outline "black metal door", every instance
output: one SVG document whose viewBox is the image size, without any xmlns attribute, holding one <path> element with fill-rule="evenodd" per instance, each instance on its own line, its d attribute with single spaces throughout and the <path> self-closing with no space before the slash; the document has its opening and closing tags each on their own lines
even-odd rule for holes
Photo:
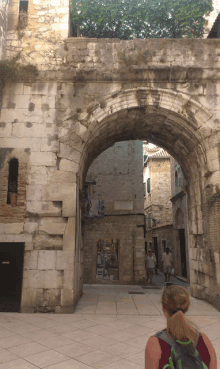
<svg viewBox="0 0 220 369">
<path fill-rule="evenodd" d="M 153 237 L 154 245 L 154 250 L 155 256 L 157 261 L 155 265 L 155 274 L 159 274 L 157 273 L 158 263 L 158 248 L 157 237 Z"/>
<path fill-rule="evenodd" d="M 24 243 L 0 243 L 0 306 L 0 312 L 19 312 L 20 310 L 21 297 L 22 279 L 23 270 L 24 248 Z"/>
<path fill-rule="evenodd" d="M 186 256 L 185 241 L 185 231 L 184 229 L 180 229 L 179 231 L 180 247 L 181 259 L 181 263 L 182 277 L 188 278 L 187 277 L 186 260 Z"/>
</svg>

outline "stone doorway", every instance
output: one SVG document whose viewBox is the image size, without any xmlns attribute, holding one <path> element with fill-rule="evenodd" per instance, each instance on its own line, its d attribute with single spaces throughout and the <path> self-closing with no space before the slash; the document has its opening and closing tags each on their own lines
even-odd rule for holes
<svg viewBox="0 0 220 369">
<path fill-rule="evenodd" d="M 24 248 L 24 243 L 0 243 L 0 278 L 1 282 L 0 289 L 0 312 L 20 312 L 21 296 L 22 278 L 23 270 Z"/>
</svg>

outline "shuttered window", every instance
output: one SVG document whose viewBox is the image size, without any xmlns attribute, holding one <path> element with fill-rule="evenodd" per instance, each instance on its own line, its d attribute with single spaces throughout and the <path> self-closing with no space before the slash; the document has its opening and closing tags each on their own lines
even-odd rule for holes
<svg viewBox="0 0 220 369">
<path fill-rule="evenodd" d="M 150 193 L 150 178 L 148 178 L 147 181 L 147 192 Z"/>
</svg>

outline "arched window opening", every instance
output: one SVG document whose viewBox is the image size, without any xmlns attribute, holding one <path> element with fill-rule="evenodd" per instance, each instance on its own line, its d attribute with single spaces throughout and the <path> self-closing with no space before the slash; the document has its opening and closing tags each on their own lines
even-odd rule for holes
<svg viewBox="0 0 220 369">
<path fill-rule="evenodd" d="M 16 205 L 17 201 L 17 197 L 18 179 L 18 160 L 15 158 L 14 158 L 10 160 L 9 165 L 8 185 L 7 204 L 11 204 L 12 206 Z"/>
</svg>

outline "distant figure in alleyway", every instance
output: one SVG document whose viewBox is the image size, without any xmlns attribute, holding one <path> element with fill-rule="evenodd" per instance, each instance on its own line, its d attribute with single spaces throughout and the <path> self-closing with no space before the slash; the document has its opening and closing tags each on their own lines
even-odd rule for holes
<svg viewBox="0 0 220 369">
<path fill-rule="evenodd" d="M 146 258 L 146 266 L 147 278 L 146 280 L 150 279 L 150 283 L 152 284 L 152 280 L 155 268 L 156 260 L 156 258 L 154 254 L 152 254 L 152 250 L 150 248 L 148 251 L 148 254 Z"/>
<path fill-rule="evenodd" d="M 173 258 L 171 253 L 170 252 L 169 248 L 167 246 L 166 250 L 167 251 L 163 253 L 162 258 L 162 267 L 165 277 L 165 281 L 170 281 L 171 271 L 172 266 L 173 268 Z"/>
<path fill-rule="evenodd" d="M 201 369 L 217 369 L 217 358 L 215 350 L 209 338 L 203 333 L 199 332 L 198 327 L 185 317 L 185 313 L 188 311 L 190 303 L 190 296 L 188 290 L 184 287 L 180 285 L 171 285 L 164 287 L 161 298 L 163 312 L 167 320 L 167 327 L 149 338 L 145 350 L 145 369 L 181 368 L 184 369 L 194 368 Z"/>
</svg>

